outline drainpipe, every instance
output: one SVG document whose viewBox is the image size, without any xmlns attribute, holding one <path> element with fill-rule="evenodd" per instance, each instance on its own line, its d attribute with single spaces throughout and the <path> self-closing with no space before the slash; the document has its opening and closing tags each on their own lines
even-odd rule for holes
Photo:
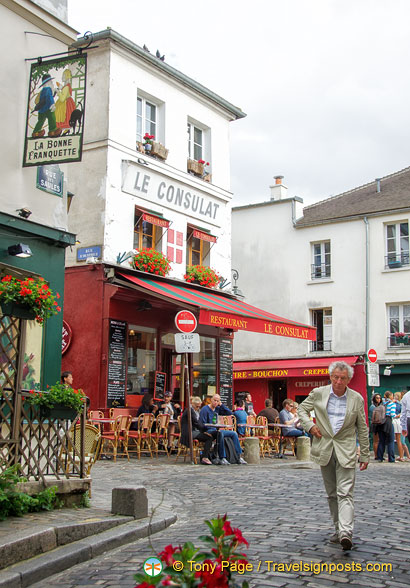
<svg viewBox="0 0 410 588">
<path fill-rule="evenodd" d="M 363 220 L 365 224 L 365 245 L 366 259 L 365 282 L 365 352 L 366 354 L 369 347 L 369 255 L 369 225 L 368 218 L 364 216 Z"/>
</svg>

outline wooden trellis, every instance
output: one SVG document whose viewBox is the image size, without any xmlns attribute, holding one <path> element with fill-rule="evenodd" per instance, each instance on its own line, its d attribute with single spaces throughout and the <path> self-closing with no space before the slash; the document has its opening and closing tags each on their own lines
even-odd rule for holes
<svg viewBox="0 0 410 588">
<path fill-rule="evenodd" d="M 0 316 L 0 471 L 14 464 L 20 464 L 22 475 L 29 479 L 45 481 L 51 477 L 57 479 L 75 477 L 85 478 L 84 467 L 84 440 L 85 420 L 84 411 L 74 420 L 81 423 L 80 431 L 76 433 L 72 422 L 63 419 L 50 418 L 41 414 L 39 407 L 28 404 L 25 400 L 28 391 L 21 390 L 21 386 L 26 326 L 26 320 L 10 316 Z M 79 445 L 73 437 L 77 434 L 81 436 Z M 75 450 L 76 445 L 80 447 L 80 451 Z"/>
</svg>

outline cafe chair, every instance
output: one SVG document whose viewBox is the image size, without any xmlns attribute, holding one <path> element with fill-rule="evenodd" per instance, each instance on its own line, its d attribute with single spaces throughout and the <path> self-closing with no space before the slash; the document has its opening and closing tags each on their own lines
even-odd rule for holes
<svg viewBox="0 0 410 588">
<path fill-rule="evenodd" d="M 282 441 L 282 454 L 284 455 L 286 450 L 288 450 L 293 454 L 291 455 L 296 456 L 296 443 L 297 437 L 285 436 L 283 436 Z"/>
<path fill-rule="evenodd" d="M 101 444 L 101 433 L 98 427 L 86 423 L 85 426 L 84 449 L 85 461 L 85 476 L 90 477 L 91 469 L 98 457 Z M 59 460 L 60 463 L 64 463 L 65 467 L 65 473 L 68 474 L 73 463 L 78 464 L 80 463 L 81 450 L 81 424 L 78 424 L 70 429 L 70 437 L 68 442 L 67 451 L 61 450 Z M 90 485 L 89 496 L 91 499 L 91 487 Z"/>
<path fill-rule="evenodd" d="M 124 415 L 122 416 L 118 416 L 113 424 L 113 429 L 108 431 L 103 432 L 101 436 L 102 440 L 102 446 L 101 455 L 112 455 L 115 462 L 117 457 L 118 456 L 126 456 L 129 462 L 128 445 L 128 434 L 132 419 L 131 415 Z M 108 451 L 104 448 L 108 445 L 111 451 Z"/>
<path fill-rule="evenodd" d="M 246 425 L 255 425 L 256 423 L 256 417 L 252 415 L 248 415 Z M 245 436 L 248 437 L 253 435 L 253 431 L 251 427 L 246 426 L 245 432 Z"/>
<path fill-rule="evenodd" d="M 138 416 L 137 425 L 137 430 L 130 430 L 128 433 L 128 448 L 129 452 L 134 452 L 131 447 L 134 447 L 139 460 L 141 456 L 141 451 L 149 451 L 151 458 L 153 457 L 152 452 L 152 434 L 151 430 L 155 417 L 152 413 L 144 413 Z M 132 441 L 134 445 L 130 446 L 130 441 Z"/>
<path fill-rule="evenodd" d="M 225 424 L 226 425 L 228 430 L 232 430 L 236 431 L 236 419 L 235 415 L 225 415 L 221 418 L 223 418 L 223 424 Z"/>
<path fill-rule="evenodd" d="M 89 410 L 88 413 L 88 420 L 95 418 L 104 418 L 104 412 L 100 410 Z M 101 423 L 96 423 L 90 422 L 89 424 L 99 429 L 101 433 L 103 427 Z"/>
<path fill-rule="evenodd" d="M 268 422 L 267 418 L 263 416 L 259 416 L 256 420 L 257 425 L 263 426 L 263 429 L 255 429 L 256 433 L 255 435 L 259 440 L 261 457 L 264 459 L 266 452 L 269 456 L 274 446 L 272 438 L 269 434 Z"/>
<path fill-rule="evenodd" d="M 168 447 L 168 428 L 169 424 L 170 416 L 169 414 L 159 414 L 156 419 L 156 423 L 155 432 L 151 432 L 151 442 L 153 450 L 156 454 L 157 459 L 158 457 L 158 451 L 164 451 L 169 458 Z M 163 449 L 158 448 L 162 444 Z"/>
</svg>

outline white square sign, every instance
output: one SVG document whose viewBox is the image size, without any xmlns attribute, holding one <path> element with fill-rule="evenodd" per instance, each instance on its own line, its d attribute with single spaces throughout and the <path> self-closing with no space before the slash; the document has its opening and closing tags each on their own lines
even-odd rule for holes
<svg viewBox="0 0 410 588">
<path fill-rule="evenodd" d="M 196 353 L 200 352 L 200 337 L 198 333 L 175 333 L 175 345 L 177 353 Z"/>
</svg>

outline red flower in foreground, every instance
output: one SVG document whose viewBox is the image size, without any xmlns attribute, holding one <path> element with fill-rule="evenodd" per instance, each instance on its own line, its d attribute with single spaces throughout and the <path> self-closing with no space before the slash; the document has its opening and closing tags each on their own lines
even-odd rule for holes
<svg viewBox="0 0 410 588">
<path fill-rule="evenodd" d="M 179 551 L 179 548 L 175 547 L 174 548 L 171 544 L 167 546 L 166 546 L 163 551 L 159 553 L 159 558 L 169 566 L 174 562 L 174 558 L 173 555 L 174 553 Z"/>
<path fill-rule="evenodd" d="M 238 543 L 242 543 L 246 545 L 247 546 L 249 546 L 249 544 L 245 538 L 244 538 L 242 533 L 240 529 L 239 528 L 235 528 L 234 530 L 234 534 L 236 539 L 238 542 Z"/>
<path fill-rule="evenodd" d="M 223 529 L 226 535 L 233 535 L 235 534 L 234 531 L 231 526 L 230 522 L 227 520 L 225 520 L 225 522 L 223 526 Z"/>
</svg>

